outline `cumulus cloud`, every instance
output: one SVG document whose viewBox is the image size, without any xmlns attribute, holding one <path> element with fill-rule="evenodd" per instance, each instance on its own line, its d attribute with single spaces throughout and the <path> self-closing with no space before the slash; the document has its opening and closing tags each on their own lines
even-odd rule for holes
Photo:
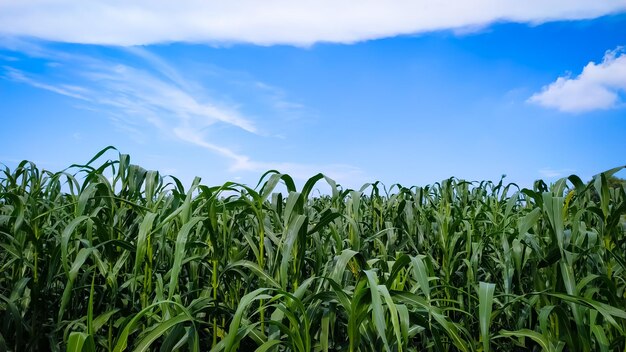
<svg viewBox="0 0 626 352">
<path fill-rule="evenodd" d="M 0 34 L 36 37 L 54 41 L 97 44 L 132 45 L 168 42 L 198 42 L 219 43 L 244 42 L 264 45 L 277 44 L 309 45 L 318 42 L 350 43 L 365 40 L 444 29 L 462 30 L 468 28 L 479 28 L 494 21 L 509 21 L 529 23 L 539 23 L 552 20 L 566 20 L 592 18 L 626 10 L 625 0 L 530 0 L 526 1 L 504 0 L 477 0 L 469 1 L 447 0 L 363 0 L 359 1 L 337 0 L 298 1 L 284 0 L 259 1 L 255 0 L 223 1 L 190 0 L 182 1 L 154 0 L 123 1 L 113 0 L 76 1 L 72 0 L 23 0 L 19 1 L 0 1 Z"/>
<path fill-rule="evenodd" d="M 626 92 L 626 56 L 621 48 L 605 53 L 602 63 L 597 64 L 592 61 L 584 67 L 582 73 L 575 77 L 568 76 L 559 78 L 554 82 L 546 86 L 539 92 L 531 96 L 528 101 L 545 107 L 557 109 L 564 112 L 571 112 L 575 113 L 614 108 L 622 103 L 620 95 Z"/>
</svg>

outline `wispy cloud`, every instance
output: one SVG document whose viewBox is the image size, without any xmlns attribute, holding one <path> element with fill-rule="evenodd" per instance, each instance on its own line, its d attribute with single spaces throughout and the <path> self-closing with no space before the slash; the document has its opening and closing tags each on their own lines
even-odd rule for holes
<svg viewBox="0 0 626 352">
<path fill-rule="evenodd" d="M 244 0 L 229 2 L 195 0 L 178 2 L 159 0 L 142 0 L 130 2 L 97 0 L 90 1 L 54 0 L 25 1 L 0 1 L 0 34 L 36 37 L 54 41 L 97 44 L 132 45 L 182 41 L 189 42 L 221 43 L 244 42 L 266 45 L 279 44 L 309 45 L 318 42 L 350 43 L 364 40 L 445 29 L 463 30 L 469 28 L 479 28 L 494 21 L 502 20 L 527 23 L 539 23 L 552 20 L 565 20 L 591 18 L 626 10 L 626 2 L 622 0 L 555 0 L 551 1 L 479 0 L 469 1 L 447 0 L 366 0 L 357 2 L 342 0 L 297 1 L 281 0 L 256 1 Z"/>
<path fill-rule="evenodd" d="M 143 48 L 124 48 L 118 49 L 129 54 L 136 60 L 116 60 L 112 58 L 79 55 L 57 50 L 25 41 L 13 40 L 8 43 L 0 42 L 1 46 L 43 61 L 47 71 L 40 73 L 10 62 L 0 68 L 0 78 L 26 84 L 77 100 L 79 107 L 106 113 L 116 127 L 137 141 L 145 141 L 144 132 L 147 124 L 154 127 L 161 133 L 183 143 L 187 143 L 207 150 L 228 160 L 230 172 L 261 172 L 272 169 L 290 173 L 294 178 L 305 179 L 318 172 L 323 172 L 345 182 L 363 178 L 360 170 L 345 164 L 315 165 L 277 161 L 260 161 L 224 145 L 209 140 L 207 136 L 218 124 L 231 127 L 264 138 L 274 134 L 258 127 L 255 121 L 242 113 L 237 107 L 213 99 L 200 81 L 190 79 L 160 57 Z M 266 100 L 267 105 L 278 111 L 304 109 L 302 105 L 291 103 L 286 97 L 286 93 L 277 87 L 251 80 L 247 84 Z"/>
<path fill-rule="evenodd" d="M 591 62 L 584 67 L 581 74 L 575 77 L 568 76 L 559 78 L 554 82 L 544 87 L 542 91 L 531 96 L 528 101 L 545 107 L 557 109 L 564 112 L 578 113 L 617 107 L 621 104 L 620 94 L 626 93 L 626 55 L 618 48 L 605 54 L 602 62 L 598 64 Z"/>
<path fill-rule="evenodd" d="M 284 173 L 287 173 L 295 179 L 305 180 L 317 173 L 321 172 L 339 182 L 354 187 L 359 186 L 366 181 L 366 176 L 361 169 L 347 164 L 312 164 L 285 162 L 270 162 L 253 160 L 249 156 L 235 152 L 229 149 L 208 142 L 204 139 L 199 131 L 191 128 L 177 128 L 173 131 L 179 138 L 211 151 L 229 159 L 232 161 L 230 168 L 230 172 L 253 172 L 257 173 L 264 172 L 268 170 L 277 170 Z"/>
<path fill-rule="evenodd" d="M 257 81 L 253 83 L 255 88 L 265 93 L 264 97 L 267 101 L 270 108 L 280 113 L 280 115 L 283 119 L 283 121 L 290 121 L 297 120 L 305 116 L 309 116 L 310 112 L 305 105 L 291 100 L 288 97 L 285 91 L 279 88 L 260 81 Z M 282 135 L 274 135 L 275 137 L 282 138 Z"/>
<path fill-rule="evenodd" d="M 557 169 L 551 168 L 545 167 L 547 168 L 543 168 L 538 171 L 540 175 L 542 178 L 551 179 L 559 178 L 571 175 L 575 171 L 572 169 Z"/>
<path fill-rule="evenodd" d="M 83 100 L 91 100 L 79 93 L 87 91 L 84 88 L 70 85 L 54 85 L 43 83 L 27 76 L 24 72 L 21 71 L 8 66 L 3 66 L 4 71 L 4 78 L 15 81 L 25 83 L 34 87 L 50 91 L 59 94 L 78 99 Z"/>
<path fill-rule="evenodd" d="M 143 49 L 125 49 L 148 62 L 144 67 L 105 59 L 71 54 L 31 44 L 19 43 L 16 48 L 22 52 L 56 64 L 48 67 L 49 71 L 45 75 L 26 72 L 12 66 L 3 66 L 3 76 L 8 79 L 92 103 L 92 107 L 106 106 L 129 117 L 140 117 L 162 130 L 168 130 L 173 126 L 182 125 L 202 129 L 219 122 L 253 133 L 259 133 L 253 121 L 245 117 L 235 108 L 223 105 L 210 99 L 194 89 L 173 67 Z"/>
<path fill-rule="evenodd" d="M 242 169 L 241 165 L 249 165 L 251 161 L 249 157 L 235 152 L 230 149 L 208 142 L 202 137 L 201 131 L 188 125 L 174 128 L 173 131 L 176 136 L 180 139 L 204 148 L 229 159 L 233 161 L 231 168 L 233 170 Z M 244 166 L 243 169 L 247 169 Z"/>
</svg>

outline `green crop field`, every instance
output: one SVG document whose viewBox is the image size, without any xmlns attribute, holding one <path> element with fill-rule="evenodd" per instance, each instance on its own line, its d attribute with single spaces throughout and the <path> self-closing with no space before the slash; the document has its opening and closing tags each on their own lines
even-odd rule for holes
<svg viewBox="0 0 626 352">
<path fill-rule="evenodd" d="M 214 187 L 202 185 L 197 178 L 187 189 L 175 178 L 131 164 L 128 156 L 107 147 L 85 165 L 74 165 L 61 172 L 45 171 L 26 161 L 11 169 L 4 167 L 0 179 L 0 351 L 465 351 L 626 351 L 626 231 L 623 216 L 626 212 L 626 186 L 608 182 L 621 167 L 599 174 L 590 181 L 571 176 L 549 185 L 538 180 L 530 190 L 501 182 L 469 182 L 454 178 L 423 187 L 365 185 L 359 190 L 345 189 L 319 173 L 298 189 L 290 176 L 271 171 L 265 174 L 255 188 L 233 182 Z"/>
</svg>

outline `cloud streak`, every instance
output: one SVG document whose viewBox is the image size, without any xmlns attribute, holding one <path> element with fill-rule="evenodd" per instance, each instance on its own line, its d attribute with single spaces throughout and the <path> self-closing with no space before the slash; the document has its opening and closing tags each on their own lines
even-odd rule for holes
<svg viewBox="0 0 626 352">
<path fill-rule="evenodd" d="M 148 68 L 143 68 L 139 65 L 125 64 L 105 59 L 83 56 L 60 51 L 56 51 L 29 43 L 12 42 L 14 48 L 30 56 L 46 61 L 48 68 L 45 75 L 30 73 L 12 66 L 3 66 L 4 71 L 3 76 L 7 79 L 91 103 L 92 107 L 107 106 L 130 117 L 141 117 L 160 129 L 166 130 L 173 125 L 193 126 L 199 130 L 220 122 L 254 134 L 260 133 L 254 123 L 234 108 L 221 105 L 203 96 L 203 92 L 193 91 L 176 70 L 145 50 L 136 48 L 129 51 L 146 60 Z"/>
<path fill-rule="evenodd" d="M 559 178 L 567 176 L 575 172 L 575 170 L 571 169 L 561 169 L 547 168 L 543 168 L 538 171 L 542 178 L 551 179 Z"/>
<path fill-rule="evenodd" d="M 548 108 L 553 108 L 563 112 L 578 113 L 614 108 L 622 104 L 620 94 L 626 93 L 626 56 L 619 48 L 613 51 L 608 51 L 605 55 L 602 62 L 598 64 L 591 62 L 584 67 L 581 74 L 575 77 L 559 77 L 555 82 L 543 87 L 541 91 L 531 96 L 527 101 Z"/>
<path fill-rule="evenodd" d="M 277 170 L 284 173 L 287 173 L 295 179 L 305 180 L 317 173 L 321 172 L 339 182 L 344 183 L 355 187 L 366 181 L 366 177 L 361 169 L 347 164 L 309 164 L 285 162 L 268 162 L 252 160 L 249 156 L 235 152 L 229 149 L 207 142 L 199 131 L 191 128 L 175 128 L 174 132 L 178 138 L 206 149 L 229 159 L 232 161 L 229 171 L 234 172 L 253 172 L 257 173 L 264 172 L 268 170 Z"/>
<path fill-rule="evenodd" d="M 4 66 L 3 68 L 5 71 L 4 77 L 10 80 L 27 84 L 32 86 L 38 88 L 46 90 L 62 95 L 86 101 L 91 100 L 79 93 L 86 91 L 83 88 L 75 86 L 63 85 L 57 86 L 44 83 L 38 81 L 29 77 L 23 72 L 8 66 Z"/>
<path fill-rule="evenodd" d="M 0 66 L 0 78 L 25 84 L 77 100 L 85 109 L 106 112 L 114 125 L 135 139 L 142 142 L 147 122 L 161 133 L 178 141 L 200 147 L 228 160 L 230 172 L 262 172 L 272 169 L 290 173 L 294 178 L 305 179 L 318 172 L 324 172 L 338 180 L 347 181 L 363 178 L 361 170 L 352 166 L 339 164 L 323 165 L 312 165 L 300 163 L 257 161 L 249 156 L 209 140 L 206 135 L 220 124 L 254 135 L 267 138 L 268 134 L 261 130 L 254 121 L 241 113 L 238 109 L 210 99 L 200 81 L 187 79 L 180 71 L 144 48 L 121 48 L 125 52 L 130 53 L 135 60 L 118 60 L 74 54 L 55 50 L 43 45 L 13 40 L 4 46 L 43 62 L 47 72 L 37 73 L 26 65 L 20 66 L 20 60 L 6 62 L 5 66 Z M 247 83 L 275 109 L 299 109 L 304 107 L 287 101 L 285 92 L 256 80 Z"/>
<path fill-rule="evenodd" d="M 593 18 L 626 10 L 626 0 L 554 0 L 550 1 L 480 0 L 469 1 L 447 0 L 365 0 L 357 2 L 344 0 L 295 1 L 283 0 L 256 1 L 244 0 L 229 2 L 194 0 L 178 2 L 162 0 L 141 0 L 132 2 L 117 0 L 74 1 L 70 0 L 24 0 L 0 2 L 0 33 L 13 36 L 29 36 L 54 41 L 128 46 L 170 42 L 223 43 L 243 42 L 263 45 L 282 44 L 306 46 L 319 42 L 349 43 L 406 34 L 412 34 L 438 30 L 477 28 L 496 21 L 509 21 L 525 23 L 540 23 L 553 20 L 569 20 Z"/>
</svg>

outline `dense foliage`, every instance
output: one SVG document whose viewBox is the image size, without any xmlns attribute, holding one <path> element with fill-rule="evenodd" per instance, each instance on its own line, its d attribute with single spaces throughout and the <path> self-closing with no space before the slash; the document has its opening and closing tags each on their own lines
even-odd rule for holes
<svg viewBox="0 0 626 352">
<path fill-rule="evenodd" d="M 464 181 L 452 178 L 430 186 L 406 188 L 396 184 L 388 190 L 378 183 L 365 185 L 361 190 L 345 190 L 319 173 L 298 190 L 290 176 L 268 171 L 255 189 L 231 182 L 218 187 L 203 186 L 197 178 L 187 191 L 175 177 L 165 177 L 130 163 L 128 155 L 102 162 L 108 147 L 86 165 L 76 165 L 55 174 L 24 161 L 13 170 L 5 168 L 0 182 L 0 350 L 27 351 L 53 350 L 270 351 L 466 351 L 511 350 L 626 351 L 626 271 L 625 187 L 611 187 L 606 180 L 620 168 L 600 174 L 587 184 L 574 175 L 548 186 L 542 181 L 535 182 L 534 189 L 519 189 L 515 184 Z M 314 191 L 329 188 L 328 195 Z"/>
</svg>

